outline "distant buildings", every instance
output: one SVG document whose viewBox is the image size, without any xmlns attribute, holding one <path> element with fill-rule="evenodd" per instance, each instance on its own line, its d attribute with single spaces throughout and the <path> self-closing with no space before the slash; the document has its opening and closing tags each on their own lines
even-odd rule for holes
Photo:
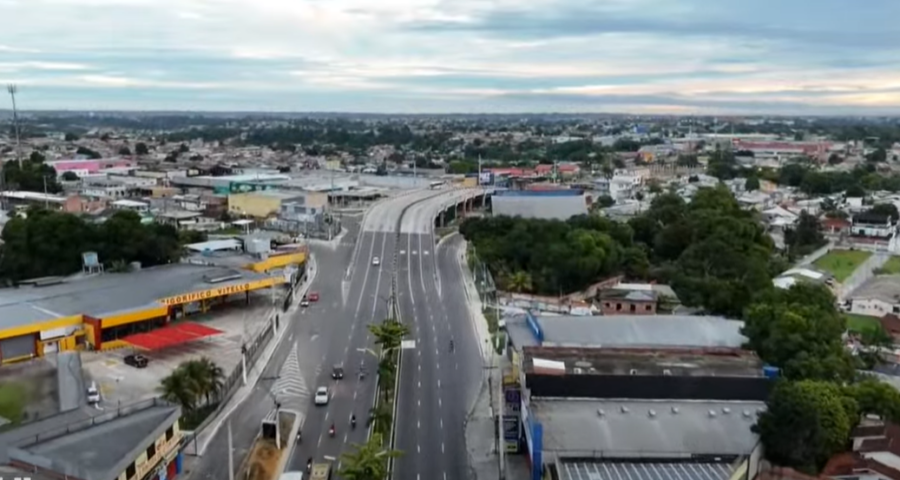
<svg viewBox="0 0 900 480">
<path fill-rule="evenodd" d="M 589 201 L 582 190 L 569 189 L 565 190 L 544 190 L 540 191 L 516 190 L 499 191 L 495 192 L 492 198 L 492 214 L 497 215 L 503 215 L 515 217 L 565 220 L 573 216 L 588 214 Z"/>
</svg>

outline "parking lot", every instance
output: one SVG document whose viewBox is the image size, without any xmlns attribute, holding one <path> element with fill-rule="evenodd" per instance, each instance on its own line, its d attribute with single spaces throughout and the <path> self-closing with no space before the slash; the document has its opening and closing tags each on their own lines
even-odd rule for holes
<svg viewBox="0 0 900 480">
<path fill-rule="evenodd" d="M 241 358 L 241 345 L 256 337 L 264 328 L 270 327 L 268 316 L 272 307 L 271 298 L 266 294 L 251 294 L 250 305 L 236 304 L 207 314 L 191 316 L 190 320 L 224 332 L 206 338 L 156 351 L 144 351 L 126 348 L 102 352 L 84 352 L 82 356 L 86 385 L 96 382 L 102 396 L 101 409 L 127 404 L 157 396 L 160 381 L 184 361 L 201 357 L 207 357 L 223 369 L 226 377 L 238 366 Z M 150 359 L 147 368 L 138 369 L 125 364 L 124 357 L 133 353 L 139 353 Z"/>
</svg>

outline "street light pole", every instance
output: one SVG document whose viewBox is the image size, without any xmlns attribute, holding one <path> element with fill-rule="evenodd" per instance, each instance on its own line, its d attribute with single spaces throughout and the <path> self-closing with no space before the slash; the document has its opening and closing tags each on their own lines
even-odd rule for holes
<svg viewBox="0 0 900 480">
<path fill-rule="evenodd" d="M 22 166 L 22 162 L 20 146 L 20 133 L 15 96 L 18 90 L 17 86 L 13 84 L 8 84 L 7 89 L 11 97 L 13 113 L 13 122 L 16 146 L 16 157 L 20 170 Z"/>
<path fill-rule="evenodd" d="M 230 420 L 227 425 L 228 455 L 228 480 L 234 480 L 234 469 L 233 446 L 233 441 L 231 424 Z"/>
</svg>

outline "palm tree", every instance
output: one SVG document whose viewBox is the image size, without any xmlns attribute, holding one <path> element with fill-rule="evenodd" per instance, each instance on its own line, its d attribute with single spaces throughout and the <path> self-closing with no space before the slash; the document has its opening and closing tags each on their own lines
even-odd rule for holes
<svg viewBox="0 0 900 480">
<path fill-rule="evenodd" d="M 385 426 L 390 424 L 392 416 L 392 411 L 390 406 L 384 402 L 380 402 L 378 406 L 370 408 L 370 413 L 367 426 L 372 423 Z"/>
<path fill-rule="evenodd" d="M 531 291 L 533 287 L 531 275 L 526 272 L 520 270 L 511 275 L 508 280 L 508 285 L 509 289 L 517 293 L 521 293 L 527 291 Z"/>
<path fill-rule="evenodd" d="M 375 338 L 375 343 L 381 346 L 383 351 L 395 349 L 399 347 L 403 337 L 409 334 L 409 328 L 405 325 L 393 319 L 386 319 L 380 324 L 369 325 L 368 328 Z"/>
<path fill-rule="evenodd" d="M 194 409 L 196 405 L 196 392 L 194 380 L 188 374 L 186 370 L 180 367 L 175 369 L 172 373 L 162 379 L 159 388 L 162 398 L 165 400 L 179 405 L 186 410 L 190 411 Z"/>
<path fill-rule="evenodd" d="M 224 385 L 224 370 L 208 358 L 203 358 L 189 360 L 180 364 L 171 374 L 163 379 L 159 389 L 162 393 L 164 399 L 178 404 L 188 411 L 195 409 L 200 398 L 204 398 L 206 406 L 211 404 L 211 399 L 219 395 Z"/>
<path fill-rule="evenodd" d="M 341 458 L 341 467 L 338 473 L 344 480 L 384 480 L 387 473 L 386 459 L 400 457 L 402 452 L 395 450 L 387 450 L 383 449 L 380 435 L 372 435 L 365 444 L 353 444 L 353 451 L 342 453 Z"/>
</svg>

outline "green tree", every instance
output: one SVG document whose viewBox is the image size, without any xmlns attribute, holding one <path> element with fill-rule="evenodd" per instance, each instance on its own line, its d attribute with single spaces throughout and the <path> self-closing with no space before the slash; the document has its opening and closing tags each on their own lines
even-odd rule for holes
<svg viewBox="0 0 900 480">
<path fill-rule="evenodd" d="M 882 163 L 887 161 L 887 153 L 884 147 L 878 147 L 877 149 L 870 153 L 866 155 L 866 161 L 874 163 Z"/>
<path fill-rule="evenodd" d="M 821 233 L 819 221 L 816 217 L 803 210 L 798 218 L 796 226 L 785 231 L 784 237 L 784 241 L 790 255 L 794 258 L 801 257 L 814 251 L 818 248 L 824 245 L 826 241 Z"/>
<path fill-rule="evenodd" d="M 79 138 L 76 134 L 68 132 L 64 134 L 64 141 L 69 142 L 73 142 L 78 140 Z"/>
<path fill-rule="evenodd" d="M 401 451 L 383 448 L 381 435 L 374 435 L 362 444 L 353 444 L 352 450 L 341 454 L 341 467 L 337 473 L 342 478 L 346 480 L 384 480 L 387 474 L 387 460 L 391 458 L 397 458 L 403 455 Z"/>
<path fill-rule="evenodd" d="M 196 390 L 193 379 L 189 376 L 188 372 L 179 368 L 177 368 L 161 380 L 158 390 L 164 400 L 179 405 L 187 411 L 191 411 L 195 409 L 197 400 Z"/>
<path fill-rule="evenodd" d="M 45 160 L 45 156 L 41 153 L 37 151 L 34 151 L 30 153 L 29 159 L 32 163 L 37 164 L 43 163 Z"/>
<path fill-rule="evenodd" d="M 837 165 L 843 163 L 844 159 L 839 155 L 837 153 L 833 153 L 828 157 L 828 161 L 827 159 L 829 165 Z"/>
<path fill-rule="evenodd" d="M 846 393 L 856 401 L 860 414 L 872 414 L 877 415 L 894 422 L 900 421 L 900 391 L 889 384 L 881 381 L 876 378 L 863 378 L 863 379 L 846 387 Z"/>
<path fill-rule="evenodd" d="M 529 292 L 533 288 L 531 276 L 526 272 L 522 271 L 518 271 L 508 276 L 505 280 L 505 289 L 518 293 Z"/>
<path fill-rule="evenodd" d="M 132 154 L 130 148 L 127 146 L 123 146 L 118 149 L 118 155 L 125 156 L 129 156 Z"/>
<path fill-rule="evenodd" d="M 1 173 L 8 189 L 36 192 L 58 193 L 62 191 L 62 186 L 58 183 L 55 169 L 43 162 L 43 155 L 34 151 L 30 158 L 20 162 L 10 161 L 3 163 Z M 32 158 L 39 160 L 35 162 Z"/>
<path fill-rule="evenodd" d="M 372 324 L 368 326 L 369 330 L 375 338 L 375 343 L 381 347 L 383 351 L 393 350 L 399 347 L 403 338 L 409 334 L 409 328 L 402 323 L 394 319 L 386 319 L 379 324 Z"/>
<path fill-rule="evenodd" d="M 146 155 L 150 152 L 147 146 L 144 142 L 137 142 L 135 145 L 135 154 L 141 156 Z"/>
<path fill-rule="evenodd" d="M 206 357 L 183 362 L 171 373 L 162 379 L 158 388 L 163 399 L 180 405 L 188 412 L 196 410 L 200 405 L 202 400 L 205 405 L 210 405 L 218 399 L 224 385 L 224 373 L 223 369 Z"/>
<path fill-rule="evenodd" d="M 759 190 L 760 186 L 760 182 L 758 177 L 754 176 L 751 176 L 746 179 L 744 187 L 746 191 L 754 191 Z"/>
<path fill-rule="evenodd" d="M 799 283 L 786 290 L 769 288 L 754 299 L 754 303 L 747 308 L 744 317 L 745 322 L 742 332 L 749 340 L 748 345 L 765 362 L 781 368 L 785 377 L 794 380 L 811 379 L 833 381 L 850 381 L 855 375 L 855 365 L 842 343 L 841 336 L 845 329 L 844 319 L 835 307 L 833 295 L 822 285 Z"/>
<path fill-rule="evenodd" d="M 724 180 L 733 178 L 738 174 L 738 169 L 734 154 L 730 149 L 721 149 L 717 148 L 710 156 L 707 165 L 707 174 L 714 177 Z"/>
<path fill-rule="evenodd" d="M 794 468 L 815 475 L 832 456 L 844 449 L 857 415 L 855 403 L 842 392 L 840 387 L 834 383 L 808 380 L 797 382 L 781 381 L 776 385 L 767 402 L 767 409 L 762 413 L 753 429 L 759 435 L 765 449 L 765 456 L 775 464 Z"/>
<path fill-rule="evenodd" d="M 101 154 L 89 148 L 83 146 L 79 146 L 76 151 L 76 154 L 85 156 L 91 159 L 96 159 L 103 158 Z"/>
<path fill-rule="evenodd" d="M 62 174 L 61 179 L 65 181 L 76 181 L 79 179 L 78 175 L 71 171 L 67 171 Z"/>
</svg>

